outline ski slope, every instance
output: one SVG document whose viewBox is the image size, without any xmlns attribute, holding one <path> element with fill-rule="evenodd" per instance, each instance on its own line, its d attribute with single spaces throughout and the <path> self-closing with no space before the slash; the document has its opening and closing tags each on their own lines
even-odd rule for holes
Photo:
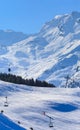
<svg viewBox="0 0 80 130">
<path fill-rule="evenodd" d="M 5 115 L 5 116 L 1 117 L 3 116 L 0 114 L 0 129 L 2 130 L 1 126 L 2 128 L 1 122 L 3 120 L 7 123 L 7 121 L 5 120 L 9 120 L 5 117 L 6 116 L 11 119 L 11 126 L 9 122 L 9 124 L 10 130 L 18 130 L 17 125 L 15 128 L 15 123 L 13 126 L 13 122 L 14 122 L 22 127 L 24 127 L 19 129 L 24 130 L 23 128 L 30 130 L 30 126 L 31 127 L 35 130 L 80 130 L 80 88 L 73 88 L 75 89 L 69 88 L 41 88 L 33 87 L 22 85 L 18 85 L 1 81 L 0 82 L 0 110 L 4 110 L 3 115 Z M 52 123 L 54 127 L 49 127 L 50 120 L 46 115 L 48 115 L 49 116 L 53 118 Z M 7 96 L 8 107 L 4 107 L 5 97 Z M 47 114 L 45 115 L 43 114 L 44 112 Z M 4 129 L 8 130 L 6 128 Z M 7 124 L 5 126 L 6 127 Z M 2 120 L 1 119 L 2 117 Z"/>
<path fill-rule="evenodd" d="M 12 121 L 2 114 L 0 114 L 0 130 L 27 130 L 14 123 L 12 122 L 14 121 Z"/>
</svg>

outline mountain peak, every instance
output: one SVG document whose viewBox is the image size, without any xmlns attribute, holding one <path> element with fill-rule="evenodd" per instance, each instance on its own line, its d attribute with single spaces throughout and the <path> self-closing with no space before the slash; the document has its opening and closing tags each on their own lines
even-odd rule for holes
<svg viewBox="0 0 80 130">
<path fill-rule="evenodd" d="M 60 36 L 65 36 L 71 33 L 73 33 L 80 30 L 80 23 L 79 25 L 80 21 L 80 13 L 76 11 L 73 11 L 71 14 L 57 15 L 50 21 L 46 23 L 45 23 L 40 32 L 42 36 L 43 35 L 46 39 L 47 36 L 50 43 L 50 38 L 52 41 L 51 36 L 49 39 L 49 36 L 54 35 L 55 37 L 59 35 Z"/>
<path fill-rule="evenodd" d="M 45 80 L 51 83 L 55 84 L 55 86 L 60 86 L 66 82 L 65 79 L 66 81 L 65 77 L 71 76 L 74 74 L 73 78 L 74 78 L 76 71 L 77 66 L 80 66 L 80 54 L 79 56 L 80 48 L 80 13 L 75 11 L 70 14 L 59 15 L 55 17 L 51 21 L 46 23 L 42 28 L 40 32 L 34 36 L 29 36 L 24 40 L 14 44 L 13 44 L 6 48 L 8 49 L 3 48 L 1 49 L 0 56 L 0 63 L 3 68 L 4 72 L 6 67 L 10 63 L 12 66 L 13 73 L 17 73 L 18 75 L 22 75 L 23 77 L 32 78 L 36 79 Z M 11 38 L 11 41 L 14 43 L 10 33 L 7 34 L 8 38 Z M 5 43 L 7 43 L 7 41 L 6 37 L 4 37 L 6 35 L 3 35 L 3 40 L 5 39 Z M 14 36 L 16 36 L 15 38 L 19 37 L 15 34 Z M 21 34 L 19 36 L 21 39 Z M 13 68 L 15 67 L 16 69 Z M 78 76 L 78 71 L 77 74 Z M 1 69 L 2 72 L 2 68 Z"/>
<path fill-rule="evenodd" d="M 14 32 L 14 31 L 10 29 L 5 29 L 7 30 L 2 30 L 7 33 L 7 32 L 10 33 Z"/>
</svg>

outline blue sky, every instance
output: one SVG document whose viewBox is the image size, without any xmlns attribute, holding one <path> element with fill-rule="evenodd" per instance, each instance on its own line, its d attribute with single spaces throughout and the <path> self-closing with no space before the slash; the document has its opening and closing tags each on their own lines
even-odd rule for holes
<svg viewBox="0 0 80 130">
<path fill-rule="evenodd" d="M 39 31 L 45 22 L 46 22 L 54 18 L 54 16 L 60 14 L 71 13 L 73 11 L 80 11 L 80 0 L 0 0 L 0 29 L 11 29 L 16 31 L 20 31 L 28 34 L 35 33 L 39 32 Z"/>
</svg>

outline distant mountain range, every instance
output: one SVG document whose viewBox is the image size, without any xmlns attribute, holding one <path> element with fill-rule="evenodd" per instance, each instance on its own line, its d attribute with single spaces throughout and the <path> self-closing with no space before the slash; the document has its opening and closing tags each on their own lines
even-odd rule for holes
<svg viewBox="0 0 80 130">
<path fill-rule="evenodd" d="M 32 35 L 28 35 L 18 32 L 11 31 L 9 30 L 5 31 L 1 30 L 0 33 L 0 72 L 8 72 L 8 68 L 10 67 L 11 69 L 11 73 L 15 74 L 20 75 L 24 78 L 32 78 L 36 79 L 45 80 L 56 85 L 61 87 L 70 84 L 74 84 L 71 86 L 77 86 L 78 88 L 80 81 L 80 13 L 78 12 L 73 12 L 70 14 L 60 15 L 56 16 L 49 22 L 45 23 L 39 33 Z"/>
<path fill-rule="evenodd" d="M 20 41 L 26 39 L 28 35 L 24 34 L 21 32 L 16 32 L 12 30 L 0 30 L 0 45 L 4 45 L 7 46 Z"/>
</svg>

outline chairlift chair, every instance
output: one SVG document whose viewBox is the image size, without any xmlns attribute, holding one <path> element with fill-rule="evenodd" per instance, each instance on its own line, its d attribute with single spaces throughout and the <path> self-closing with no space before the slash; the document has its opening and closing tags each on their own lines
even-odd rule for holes
<svg viewBox="0 0 80 130">
<path fill-rule="evenodd" d="M 8 68 L 8 72 L 11 72 L 11 68 Z"/>
<path fill-rule="evenodd" d="M 43 111 L 43 115 L 44 115 L 50 119 L 49 123 L 49 127 L 55 127 L 53 125 L 53 121 L 52 123 L 53 118 L 48 115 L 44 112 Z"/>
<path fill-rule="evenodd" d="M 50 121 L 49 127 L 53 127 L 53 123 L 51 122 Z"/>
<path fill-rule="evenodd" d="M 6 97 L 5 96 L 6 100 L 4 103 L 4 107 L 8 107 L 7 96 Z"/>
<path fill-rule="evenodd" d="M 8 107 L 8 103 L 6 102 L 4 102 L 4 107 Z"/>
<path fill-rule="evenodd" d="M 51 117 L 50 120 L 49 127 L 53 127 L 53 122 L 51 121 Z"/>
</svg>

